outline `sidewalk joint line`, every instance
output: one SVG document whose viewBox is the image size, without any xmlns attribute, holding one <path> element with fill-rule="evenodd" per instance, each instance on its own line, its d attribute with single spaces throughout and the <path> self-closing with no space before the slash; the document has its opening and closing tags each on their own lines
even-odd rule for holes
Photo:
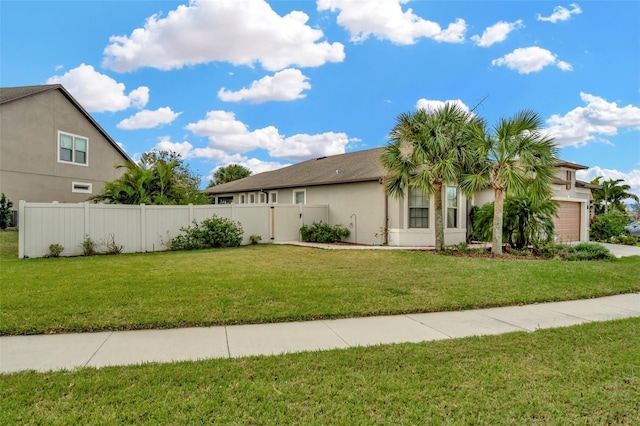
<svg viewBox="0 0 640 426">
<path fill-rule="evenodd" d="M 227 353 L 227 358 L 231 358 L 231 354 L 229 345 L 229 341 L 227 329 L 229 327 L 225 326 L 224 327 L 225 337 Z"/>
<path fill-rule="evenodd" d="M 324 324 L 328 329 L 332 331 L 333 335 L 334 334 L 342 341 L 348 346 L 346 347 L 353 347 L 349 343 L 328 324 L 327 324 L 326 320 L 321 320 L 322 324 Z"/>
<path fill-rule="evenodd" d="M 86 367 L 100 350 L 112 336 L 114 332 L 115 331 L 111 331 L 107 337 L 105 339 L 94 352 L 89 358 L 89 359 L 81 366 Z"/>
</svg>

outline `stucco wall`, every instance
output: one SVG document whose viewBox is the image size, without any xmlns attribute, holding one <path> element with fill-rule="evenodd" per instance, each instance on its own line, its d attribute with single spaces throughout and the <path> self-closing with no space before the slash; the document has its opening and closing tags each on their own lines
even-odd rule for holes
<svg viewBox="0 0 640 426">
<path fill-rule="evenodd" d="M 75 106 L 58 90 L 51 90 L 0 105 L 0 191 L 4 192 L 15 204 L 21 199 L 33 202 L 59 201 L 64 202 L 80 202 L 99 192 L 106 182 L 118 178 L 124 170 L 117 170 L 114 166 L 126 160 Z M 58 162 L 58 130 L 88 138 L 88 165 L 75 165 Z M 72 192 L 72 182 L 92 183 L 92 194 Z"/>
</svg>

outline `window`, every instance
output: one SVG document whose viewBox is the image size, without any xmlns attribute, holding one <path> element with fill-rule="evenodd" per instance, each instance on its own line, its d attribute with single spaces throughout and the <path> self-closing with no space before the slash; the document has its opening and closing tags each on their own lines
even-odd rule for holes
<svg viewBox="0 0 640 426">
<path fill-rule="evenodd" d="M 76 182 L 72 182 L 72 192 L 75 193 L 82 193 L 91 194 L 92 192 L 92 184 L 90 183 Z"/>
<path fill-rule="evenodd" d="M 277 202 L 277 191 L 272 191 L 274 192 L 269 192 L 269 202 L 273 204 L 276 204 Z"/>
<path fill-rule="evenodd" d="M 429 198 L 425 196 L 422 190 L 417 188 L 409 188 L 409 228 L 429 228 Z"/>
<path fill-rule="evenodd" d="M 250 193 L 249 196 L 249 203 L 251 204 L 255 204 L 256 202 L 256 200 L 255 193 Z"/>
<path fill-rule="evenodd" d="M 239 194 L 239 204 L 246 204 L 246 195 L 244 194 Z"/>
<path fill-rule="evenodd" d="M 58 132 L 58 162 L 71 163 L 81 165 L 88 165 L 88 138 L 66 133 Z"/>
<path fill-rule="evenodd" d="M 261 192 L 259 194 L 259 203 L 261 204 L 265 204 L 267 198 L 265 193 Z"/>
<path fill-rule="evenodd" d="M 232 196 L 221 196 L 217 197 L 217 204 L 232 204 L 233 198 Z"/>
<path fill-rule="evenodd" d="M 447 187 L 447 228 L 458 228 L 458 196 L 456 187 Z"/>
<path fill-rule="evenodd" d="M 566 182 L 567 180 L 566 188 L 567 190 L 571 190 L 572 182 L 572 172 L 570 171 L 566 171 Z"/>
<path fill-rule="evenodd" d="M 303 189 L 302 191 L 294 191 L 294 204 L 305 204 L 306 202 L 306 193 Z"/>
</svg>

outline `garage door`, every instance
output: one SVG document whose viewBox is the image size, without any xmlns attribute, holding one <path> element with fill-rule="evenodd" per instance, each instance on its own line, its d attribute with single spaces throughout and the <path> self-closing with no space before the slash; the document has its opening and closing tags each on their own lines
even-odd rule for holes
<svg viewBox="0 0 640 426">
<path fill-rule="evenodd" d="M 555 229 L 555 233 L 558 237 L 558 242 L 572 242 L 580 240 L 580 221 L 581 203 L 577 202 L 570 202 L 562 201 L 564 202 L 559 202 L 558 217 L 554 219 Z"/>
</svg>

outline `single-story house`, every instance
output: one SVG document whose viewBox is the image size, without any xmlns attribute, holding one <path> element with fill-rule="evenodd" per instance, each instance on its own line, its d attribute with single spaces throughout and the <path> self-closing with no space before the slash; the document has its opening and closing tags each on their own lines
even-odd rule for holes
<svg viewBox="0 0 640 426">
<path fill-rule="evenodd" d="M 209 188 L 205 190 L 215 204 L 294 204 L 327 205 L 329 209 L 329 224 L 341 224 L 351 229 L 351 235 L 346 241 L 363 244 L 386 244 L 398 246 L 435 246 L 435 230 L 434 199 L 425 197 L 420 190 L 411 190 L 401 198 L 395 198 L 386 194 L 382 180 L 386 173 L 380 161 L 383 148 L 366 150 L 312 159 L 277 170 L 263 173 Z M 559 216 L 555 224 L 559 232 L 558 239 L 565 241 L 588 240 L 590 185 L 575 179 L 575 171 L 587 167 L 576 164 L 560 161 L 557 165 L 557 173 L 553 183 L 554 199 L 560 202 Z M 481 191 L 468 200 L 454 184 L 446 188 L 446 194 L 442 200 L 444 221 L 445 245 L 452 245 L 466 241 L 469 208 L 474 205 L 479 206 L 492 200 L 493 191 Z"/>
<path fill-rule="evenodd" d="M 81 202 L 100 192 L 106 182 L 119 178 L 124 171 L 116 168 L 117 164 L 133 162 L 125 152 L 72 96 L 61 84 L 0 88 L 0 189 L 17 207 L 19 199 L 31 202 Z"/>
</svg>

